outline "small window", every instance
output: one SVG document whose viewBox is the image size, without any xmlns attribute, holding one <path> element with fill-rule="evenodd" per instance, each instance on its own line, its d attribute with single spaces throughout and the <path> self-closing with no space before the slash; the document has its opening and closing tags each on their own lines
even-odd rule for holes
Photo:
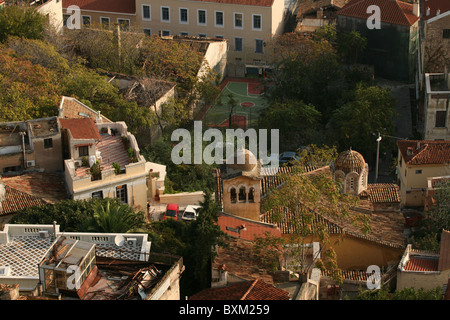
<svg viewBox="0 0 450 320">
<path fill-rule="evenodd" d="M 180 36 L 186 36 L 187 37 L 188 36 L 188 32 L 180 32 Z"/>
<path fill-rule="evenodd" d="M 239 28 L 242 29 L 243 27 L 243 14 L 241 13 L 235 13 L 234 16 L 234 26 L 235 28 Z"/>
<path fill-rule="evenodd" d="M 91 17 L 89 16 L 82 16 L 82 22 L 84 27 L 90 27 L 91 23 Z"/>
<path fill-rule="evenodd" d="M 122 203 L 128 203 L 127 194 L 127 185 L 123 185 L 116 187 L 116 197 L 120 199 Z"/>
<path fill-rule="evenodd" d="M 200 37 L 201 38 L 206 38 L 206 34 L 201 33 L 197 35 Z"/>
<path fill-rule="evenodd" d="M 261 30 L 262 28 L 262 19 L 261 15 L 253 15 L 253 29 L 256 30 Z"/>
<path fill-rule="evenodd" d="M 243 49 L 243 39 L 241 38 L 235 38 L 235 51 L 237 51 L 241 52 Z"/>
<path fill-rule="evenodd" d="M 129 31 L 130 24 L 130 20 L 128 19 L 118 19 L 117 21 L 120 27 L 120 30 L 123 31 Z"/>
<path fill-rule="evenodd" d="M 261 55 L 264 51 L 264 41 L 260 39 L 256 39 L 255 42 L 255 53 L 261 53 Z"/>
<path fill-rule="evenodd" d="M 92 194 L 92 198 L 95 199 L 103 199 L 103 191 L 96 191 L 98 192 L 93 192 Z"/>
<path fill-rule="evenodd" d="M 79 157 L 89 156 L 89 147 L 87 146 L 80 146 L 78 149 L 79 153 Z"/>
<path fill-rule="evenodd" d="M 151 10 L 150 5 L 142 5 L 142 14 L 143 20 L 150 20 L 151 18 Z"/>
<path fill-rule="evenodd" d="M 422 174 L 422 170 L 416 170 L 415 173 L 418 174 Z"/>
<path fill-rule="evenodd" d="M 224 39 L 224 36 L 222 35 L 216 35 L 215 38 L 220 39 Z"/>
<path fill-rule="evenodd" d="M 220 11 L 217 11 L 215 14 L 215 26 L 223 27 L 224 23 L 224 13 Z"/>
<path fill-rule="evenodd" d="M 63 14 L 63 26 L 66 27 L 67 27 L 67 23 L 68 19 L 72 16 L 69 14 Z"/>
<path fill-rule="evenodd" d="M 164 36 L 170 36 L 170 31 L 168 30 L 162 30 L 161 35 Z"/>
<path fill-rule="evenodd" d="M 169 8 L 167 7 L 161 7 L 161 20 L 166 22 L 170 22 L 170 15 Z"/>
<path fill-rule="evenodd" d="M 240 187 L 239 190 L 239 202 L 245 202 L 246 200 L 246 188 L 244 187 Z"/>
<path fill-rule="evenodd" d="M 100 21 L 101 23 L 102 28 L 107 29 L 109 29 L 110 25 L 110 18 L 106 17 L 101 17 Z"/>
<path fill-rule="evenodd" d="M 44 148 L 52 148 L 53 146 L 52 138 L 47 138 L 49 139 L 44 139 Z"/>
<path fill-rule="evenodd" d="M 182 8 L 180 8 L 180 22 L 183 23 L 188 23 L 188 9 Z"/>
<path fill-rule="evenodd" d="M 446 39 L 450 39 L 450 29 L 443 29 L 443 38 Z"/>
<path fill-rule="evenodd" d="M 446 123 L 447 113 L 446 111 L 436 111 L 436 114 L 435 127 L 446 127 Z"/>
<path fill-rule="evenodd" d="M 143 30 L 144 34 L 145 34 L 149 36 L 151 35 L 151 29 L 145 28 Z"/>
<path fill-rule="evenodd" d="M 249 190 L 248 199 L 249 202 L 253 203 L 254 201 L 254 196 L 255 190 L 252 186 Z"/>
<path fill-rule="evenodd" d="M 237 197 L 236 190 L 235 188 L 231 188 L 230 193 L 230 199 L 231 203 L 236 203 L 237 201 Z"/>
<path fill-rule="evenodd" d="M 198 10 L 198 24 L 205 25 L 206 23 L 206 10 Z"/>
</svg>

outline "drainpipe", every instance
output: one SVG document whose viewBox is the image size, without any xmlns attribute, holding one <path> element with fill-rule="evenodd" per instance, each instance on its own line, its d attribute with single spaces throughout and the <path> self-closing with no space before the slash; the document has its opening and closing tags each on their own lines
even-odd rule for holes
<svg viewBox="0 0 450 320">
<path fill-rule="evenodd" d="M 23 132 L 19 132 L 20 136 L 21 135 L 22 140 L 22 144 L 23 160 L 23 166 L 25 170 L 27 167 L 26 157 L 25 146 L 24 137 L 25 133 Z"/>
</svg>

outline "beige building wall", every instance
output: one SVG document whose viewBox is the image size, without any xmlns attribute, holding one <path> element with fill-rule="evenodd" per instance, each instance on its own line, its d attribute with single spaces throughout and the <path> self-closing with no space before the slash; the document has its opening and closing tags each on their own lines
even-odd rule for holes
<svg viewBox="0 0 450 320">
<path fill-rule="evenodd" d="M 416 289 L 422 288 L 426 290 L 434 289 L 437 287 L 441 287 L 445 284 L 447 284 L 450 276 L 450 269 L 442 272 L 438 271 L 434 272 L 421 272 L 405 271 L 397 270 L 397 290 L 401 290 L 405 288 L 409 288 L 412 287 Z"/>
<path fill-rule="evenodd" d="M 53 27 L 56 32 L 60 32 L 62 30 L 63 24 L 62 1 L 63 0 L 51 0 L 37 7 L 37 11 L 44 15 L 48 17 L 50 25 Z"/>
<path fill-rule="evenodd" d="M 427 178 L 432 177 L 445 176 L 450 174 L 450 166 L 445 164 L 439 165 L 423 165 L 407 166 L 403 160 L 402 162 L 400 152 L 398 158 L 399 159 L 397 167 L 398 169 L 398 173 L 400 192 L 402 206 L 424 206 L 425 202 L 426 191 L 428 186 L 427 182 Z"/>
<path fill-rule="evenodd" d="M 97 11 L 87 10 L 81 9 L 81 23 L 83 23 L 83 17 L 89 17 L 91 25 L 95 27 L 101 26 L 102 18 L 106 18 L 109 19 L 109 25 L 111 29 L 122 20 L 129 20 L 130 30 L 140 30 L 139 26 L 136 23 L 136 14 L 119 13 L 104 11 Z M 63 15 L 65 20 L 69 15 L 67 11 L 67 8 L 63 8 Z"/>
<path fill-rule="evenodd" d="M 186 34 L 189 36 L 198 36 L 202 35 L 211 38 L 222 37 L 228 40 L 229 46 L 229 51 L 228 60 L 241 59 L 250 63 L 254 59 L 258 60 L 265 59 L 265 54 L 255 53 L 255 40 L 258 39 L 268 42 L 275 34 L 281 34 L 284 26 L 283 20 L 284 8 L 284 0 L 274 0 L 273 7 L 266 7 L 243 5 L 227 4 L 215 2 L 200 1 L 178 0 L 168 2 L 160 0 L 153 1 L 145 0 L 136 0 L 136 18 L 137 24 L 140 24 L 142 29 L 146 29 L 151 30 L 151 34 L 158 34 L 163 31 L 166 31 L 168 35 L 175 35 Z M 261 24 L 261 28 L 256 31 L 253 27 L 253 15 L 260 15 L 262 19 Z M 235 13 L 242 14 L 243 20 L 243 26 L 240 28 L 234 26 L 234 17 Z M 202 24 L 198 23 L 198 10 L 206 10 L 206 23 Z M 161 11 L 163 6 L 169 8 L 169 18 L 166 22 L 161 19 Z M 235 38 L 242 38 L 243 51 L 235 51 Z M 216 12 L 223 12 L 223 25 L 217 25 L 215 19 Z M 143 6 L 150 6 L 150 19 L 143 18 Z M 187 9 L 187 22 L 180 21 L 180 9 Z"/>
<path fill-rule="evenodd" d="M 224 195 L 223 200 L 223 208 L 224 212 L 235 215 L 241 217 L 251 219 L 256 221 L 260 221 L 260 200 L 261 196 L 260 185 L 260 180 L 251 178 L 244 176 L 239 176 L 231 179 L 223 180 L 223 191 Z M 245 187 L 246 196 L 246 200 L 244 201 L 239 200 L 239 190 L 241 187 Z M 232 203 L 231 194 L 231 189 L 235 187 L 236 193 L 236 201 Z M 253 202 L 249 201 L 249 191 L 252 187 L 254 190 Z"/>
<path fill-rule="evenodd" d="M 425 76 L 426 91 L 425 98 L 425 113 L 424 140 L 430 140 L 441 139 L 446 140 L 450 140 L 450 110 L 449 112 L 450 104 L 450 73 L 446 75 L 443 73 L 431 74 L 427 73 Z M 430 83 L 431 78 L 435 78 L 441 76 L 443 83 L 446 83 L 446 90 L 433 88 Z M 445 112 L 445 122 L 444 126 L 436 125 L 437 112 Z M 449 58 L 450 56 L 450 48 L 449 50 Z M 447 40 L 450 44 L 450 39 Z M 444 70 L 443 65 L 441 70 Z M 450 23 L 449 28 L 450 30 Z"/>
</svg>

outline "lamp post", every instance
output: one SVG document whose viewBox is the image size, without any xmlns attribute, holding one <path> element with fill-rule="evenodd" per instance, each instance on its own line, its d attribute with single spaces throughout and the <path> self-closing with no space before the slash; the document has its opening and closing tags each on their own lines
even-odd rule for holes
<svg viewBox="0 0 450 320">
<path fill-rule="evenodd" d="M 382 139 L 380 133 L 378 133 L 378 138 L 376 139 L 377 143 L 377 148 L 376 165 L 375 182 L 377 182 L 378 176 L 379 157 L 379 152 L 380 142 Z"/>
</svg>

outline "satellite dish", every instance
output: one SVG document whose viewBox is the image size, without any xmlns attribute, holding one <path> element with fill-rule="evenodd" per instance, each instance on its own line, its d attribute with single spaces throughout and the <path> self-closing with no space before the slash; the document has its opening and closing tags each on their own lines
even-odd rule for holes
<svg viewBox="0 0 450 320">
<path fill-rule="evenodd" d="M 114 241 L 117 246 L 122 246 L 124 244 L 125 240 L 124 236 L 120 235 L 116 235 Z"/>
</svg>

